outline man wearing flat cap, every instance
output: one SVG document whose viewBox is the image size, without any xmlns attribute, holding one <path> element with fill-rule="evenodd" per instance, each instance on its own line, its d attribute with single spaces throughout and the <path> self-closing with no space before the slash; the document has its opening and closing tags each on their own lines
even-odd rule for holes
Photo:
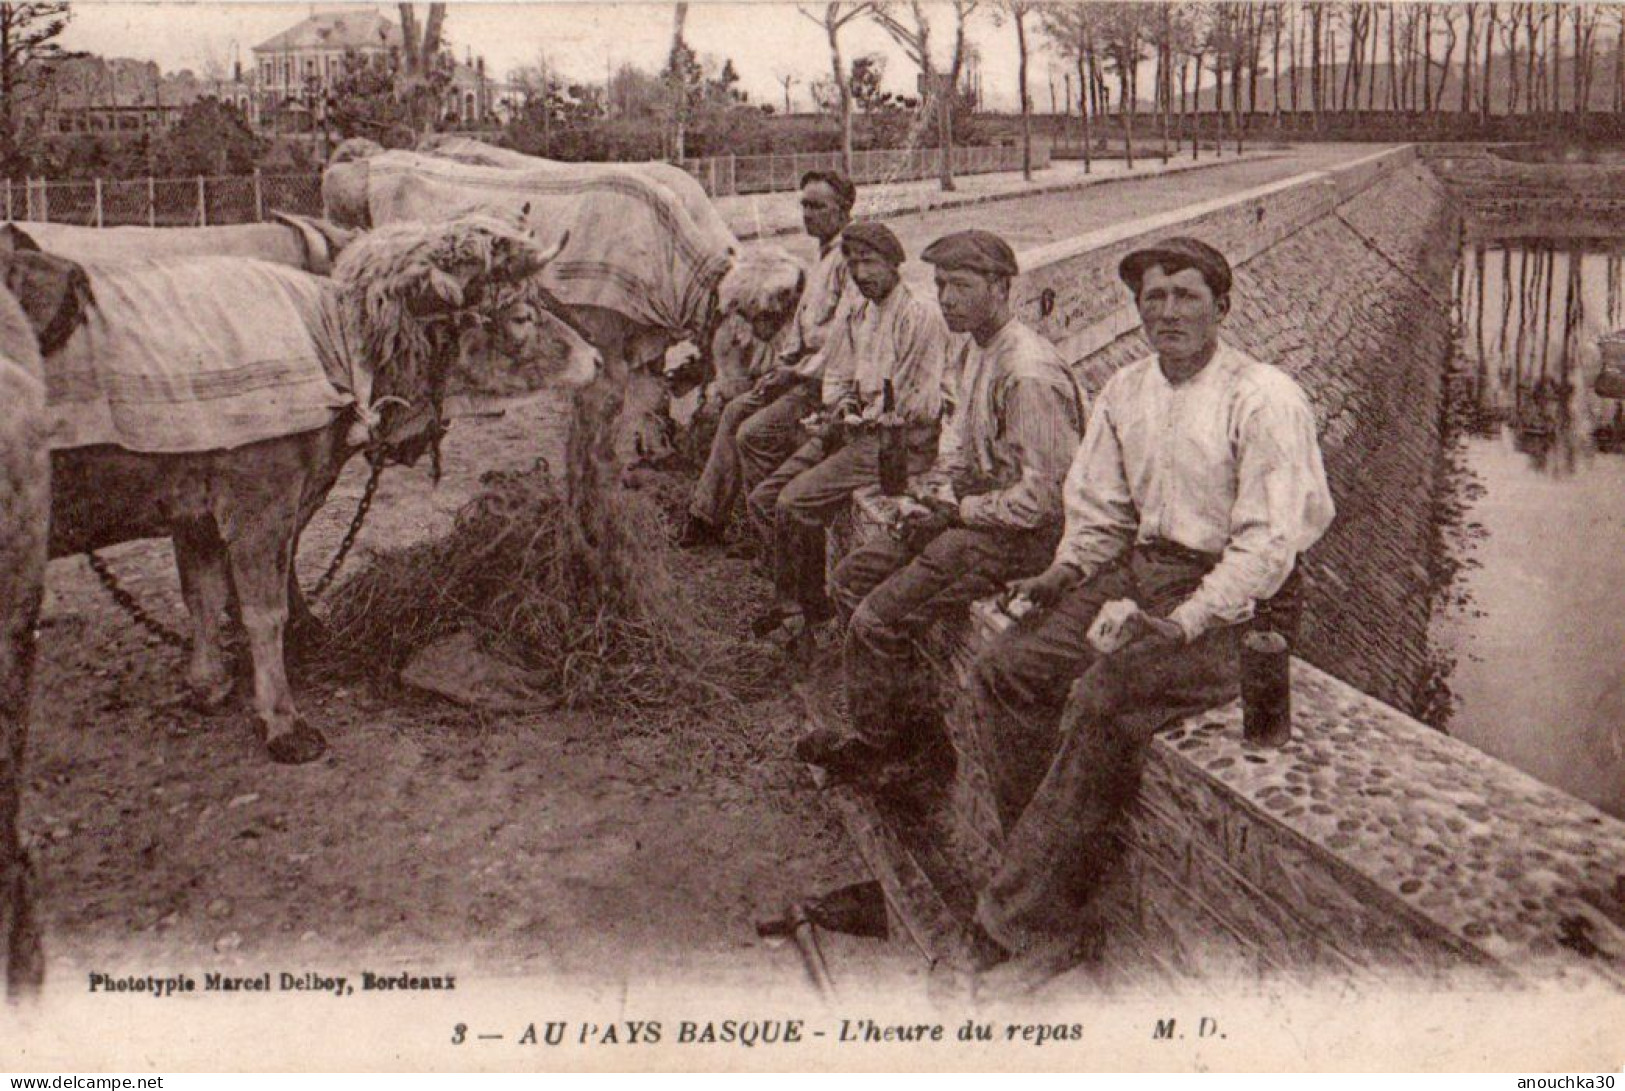
<svg viewBox="0 0 1625 1091">
<path fill-rule="evenodd" d="M 824 345 L 845 294 L 851 291 L 841 237 L 857 196 L 854 185 L 840 173 L 814 170 L 802 175 L 800 200 L 805 231 L 819 242 L 819 259 L 806 282 L 790 320 L 767 347 L 773 361 L 751 388 L 733 399 L 723 408 L 706 465 L 694 493 L 680 545 L 691 547 L 720 543 L 727 523 L 742 492 L 747 494 L 806 440 L 799 422 L 819 407 Z M 757 338 L 773 337 L 773 331 L 752 329 Z"/>
<path fill-rule="evenodd" d="M 844 302 L 825 344 L 822 399 L 827 411 L 817 434 L 752 491 L 749 500 L 754 515 L 773 531 L 775 604 L 752 625 L 755 633 L 784 643 L 801 642 L 834 612 L 825 593 L 825 528 L 849 503 L 854 490 L 879 483 L 880 420 L 886 386 L 893 390 L 893 411 L 907 429 L 910 470 L 929 466 L 936 444 L 948 334 L 938 309 L 917 298 L 899 278 L 905 252 L 896 236 L 884 225 L 859 220 L 842 231 L 842 245 L 856 294 Z"/>
<path fill-rule="evenodd" d="M 1218 332 L 1231 307 L 1232 272 L 1222 253 L 1193 238 L 1172 238 L 1129 254 L 1119 265 L 1154 354 L 1117 371 L 1103 387 L 1063 488 L 1065 527 L 1053 562 L 1041 575 L 1011 583 L 1013 614 L 1036 606 L 981 654 L 972 671 L 979 744 L 1003 834 L 1000 867 L 978 897 L 977 920 L 985 935 L 1004 954 L 1064 958 L 1078 939 L 1088 901 L 1114 857 L 1116 825 L 1137 787 L 1139 764 L 1154 732 L 1176 719 L 1227 702 L 1238 694 L 1238 638 L 1255 613 L 1279 611 L 1273 624 L 1284 628 L 1297 558 L 1320 538 L 1334 516 L 1309 403 L 1291 377 L 1221 341 Z"/>
<path fill-rule="evenodd" d="M 1061 524 L 1061 485 L 1084 430 L 1084 403 L 1074 381 L 1051 342 L 1012 316 L 1009 287 L 1018 270 L 1014 253 L 1002 237 L 976 229 L 942 237 L 923 250 L 922 260 L 933 265 L 939 305 L 949 331 L 970 335 L 961 351 L 953 406 L 943 426 L 935 465 L 910 485 L 916 501 L 903 501 L 903 522 L 894 536 L 879 536 L 847 555 L 832 578 L 837 601 L 851 616 L 845 640 L 845 677 L 852 732 L 838 735 L 815 731 L 798 742 L 797 757 L 823 766 L 836 778 L 857 778 L 916 749 L 940 729 L 926 670 L 914 661 L 914 643 L 935 620 L 962 615 L 972 601 L 995 594 L 1009 580 L 1041 571 L 1053 555 Z"/>
</svg>

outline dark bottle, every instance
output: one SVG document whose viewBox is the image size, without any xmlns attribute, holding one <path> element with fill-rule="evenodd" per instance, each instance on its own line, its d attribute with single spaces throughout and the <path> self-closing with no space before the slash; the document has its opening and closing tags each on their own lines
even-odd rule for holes
<svg viewBox="0 0 1625 1091">
<path fill-rule="evenodd" d="M 893 382 L 888 378 L 883 384 L 883 422 L 880 429 L 879 466 L 879 479 L 882 493 L 889 497 L 902 496 L 906 490 L 908 478 L 908 459 L 906 425 L 892 420 L 895 409 Z"/>
<path fill-rule="evenodd" d="M 1255 629 L 1243 635 L 1240 653 L 1241 692 L 1243 711 L 1244 740 L 1248 745 L 1262 747 L 1279 747 L 1291 739 L 1290 654 L 1287 639 L 1278 632 Z"/>
</svg>

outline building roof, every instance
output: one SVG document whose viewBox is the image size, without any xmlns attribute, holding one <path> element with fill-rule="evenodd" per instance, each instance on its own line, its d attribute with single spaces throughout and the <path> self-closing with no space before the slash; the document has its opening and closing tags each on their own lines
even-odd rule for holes
<svg viewBox="0 0 1625 1091">
<path fill-rule="evenodd" d="M 255 54 L 306 51 L 355 50 L 397 48 L 403 43 L 399 26 L 374 10 L 363 9 L 313 14 L 292 27 L 254 47 Z"/>
</svg>

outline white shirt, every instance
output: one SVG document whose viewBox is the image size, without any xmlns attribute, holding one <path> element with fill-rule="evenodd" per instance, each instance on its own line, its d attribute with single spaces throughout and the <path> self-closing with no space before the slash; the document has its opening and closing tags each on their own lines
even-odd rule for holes
<svg viewBox="0 0 1625 1091">
<path fill-rule="evenodd" d="M 1214 624 L 1229 624 L 1251 618 L 1255 602 L 1275 595 L 1290 574 L 1297 557 L 1321 537 L 1334 516 L 1311 409 L 1299 386 L 1285 373 L 1222 343 L 1202 371 L 1178 384 L 1169 383 L 1154 355 L 1123 368 L 1105 384 L 1062 490 L 1067 525 L 1055 559 L 1078 566 L 1086 579 L 1137 542 L 1164 540 L 1221 558 L 1193 595 L 1169 614 L 1191 640 Z"/>
<path fill-rule="evenodd" d="M 824 364 L 823 349 L 843 298 L 851 283 L 839 235 L 821 248 L 819 261 L 809 275 L 792 319 L 787 325 L 788 335 L 778 350 L 780 358 L 790 363 L 795 372 L 809 379 L 821 377 Z"/>
</svg>

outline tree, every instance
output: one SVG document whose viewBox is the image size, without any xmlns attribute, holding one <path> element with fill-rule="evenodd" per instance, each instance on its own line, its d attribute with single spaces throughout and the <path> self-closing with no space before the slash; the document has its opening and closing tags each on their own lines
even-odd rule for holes
<svg viewBox="0 0 1625 1091">
<path fill-rule="evenodd" d="M 18 177 L 26 171 L 21 133 L 24 104 L 38 88 L 40 76 L 48 63 L 69 56 L 55 40 L 65 31 L 72 16 L 68 3 L 63 0 L 23 3 L 0 2 L 0 169 L 8 177 Z"/>
<path fill-rule="evenodd" d="M 154 157 L 161 173 L 177 175 L 239 175 L 252 173 L 263 149 L 262 143 L 238 108 L 211 96 L 196 100 L 186 108 L 176 125 L 158 141 Z"/>
<path fill-rule="evenodd" d="M 834 0 L 826 4 L 821 17 L 799 7 L 800 14 L 824 28 L 830 52 L 831 76 L 837 97 L 842 135 L 843 170 L 850 175 L 852 168 L 852 123 L 853 87 L 845 76 L 839 36 L 842 29 L 852 21 L 868 13 L 873 5 L 867 2 L 849 2 L 845 0 Z M 852 73 L 853 83 L 857 76 L 857 62 L 854 60 Z"/>
<path fill-rule="evenodd" d="M 402 2 L 398 7 L 403 41 L 400 64 L 394 80 L 396 96 L 406 103 L 413 128 L 420 133 L 430 133 L 440 115 L 445 90 L 449 83 L 451 63 L 444 50 L 445 3 L 429 3 L 426 21 L 420 26 L 414 5 Z"/>
<path fill-rule="evenodd" d="M 667 107 L 671 138 L 670 155 L 675 162 L 685 158 L 685 140 L 687 127 L 702 98 L 703 90 L 703 72 L 694 51 L 683 38 L 688 5 L 685 1 L 675 4 L 673 40 L 661 78 L 666 90 Z"/>
<path fill-rule="evenodd" d="M 1074 64 L 1077 76 L 1079 110 L 1083 133 L 1082 145 L 1085 173 L 1091 169 L 1091 120 L 1093 96 L 1092 73 L 1095 67 L 1096 28 L 1100 16 L 1097 6 L 1081 4 L 1048 4 L 1039 9 L 1041 31 L 1061 56 Z"/>
<path fill-rule="evenodd" d="M 1102 5 L 1104 17 L 1102 28 L 1102 52 L 1119 77 L 1119 117 L 1124 130 L 1126 163 L 1128 169 L 1133 170 L 1133 123 L 1137 102 L 1138 67 L 1145 47 L 1146 29 L 1153 17 L 1151 6 L 1132 3 L 1111 3 Z"/>
<path fill-rule="evenodd" d="M 1018 78 L 1023 147 L 1022 167 L 1024 180 L 1032 181 L 1031 102 L 1028 73 L 1029 55 L 1026 25 L 1026 19 L 1033 8 L 1033 0 L 1000 0 L 1000 9 L 1009 16 L 1015 27 L 1018 50 Z"/>
<path fill-rule="evenodd" d="M 783 86 L 784 100 L 784 114 L 788 117 L 791 113 L 791 88 L 795 83 L 799 82 L 799 78 L 791 70 L 775 74 L 775 79 Z"/>
<path fill-rule="evenodd" d="M 936 106 L 941 154 L 941 188 L 947 192 L 955 189 L 952 165 L 953 132 L 952 123 L 952 107 L 966 53 L 966 24 L 980 5 L 980 0 L 951 0 L 955 18 L 955 33 L 948 71 L 939 76 L 932 54 L 930 37 L 931 27 L 921 0 L 909 0 L 908 9 L 910 21 L 905 23 L 893 9 L 893 3 L 878 3 L 871 5 L 870 16 L 898 45 L 919 69 L 924 92 L 922 114 L 929 112 L 932 105 Z"/>
</svg>

